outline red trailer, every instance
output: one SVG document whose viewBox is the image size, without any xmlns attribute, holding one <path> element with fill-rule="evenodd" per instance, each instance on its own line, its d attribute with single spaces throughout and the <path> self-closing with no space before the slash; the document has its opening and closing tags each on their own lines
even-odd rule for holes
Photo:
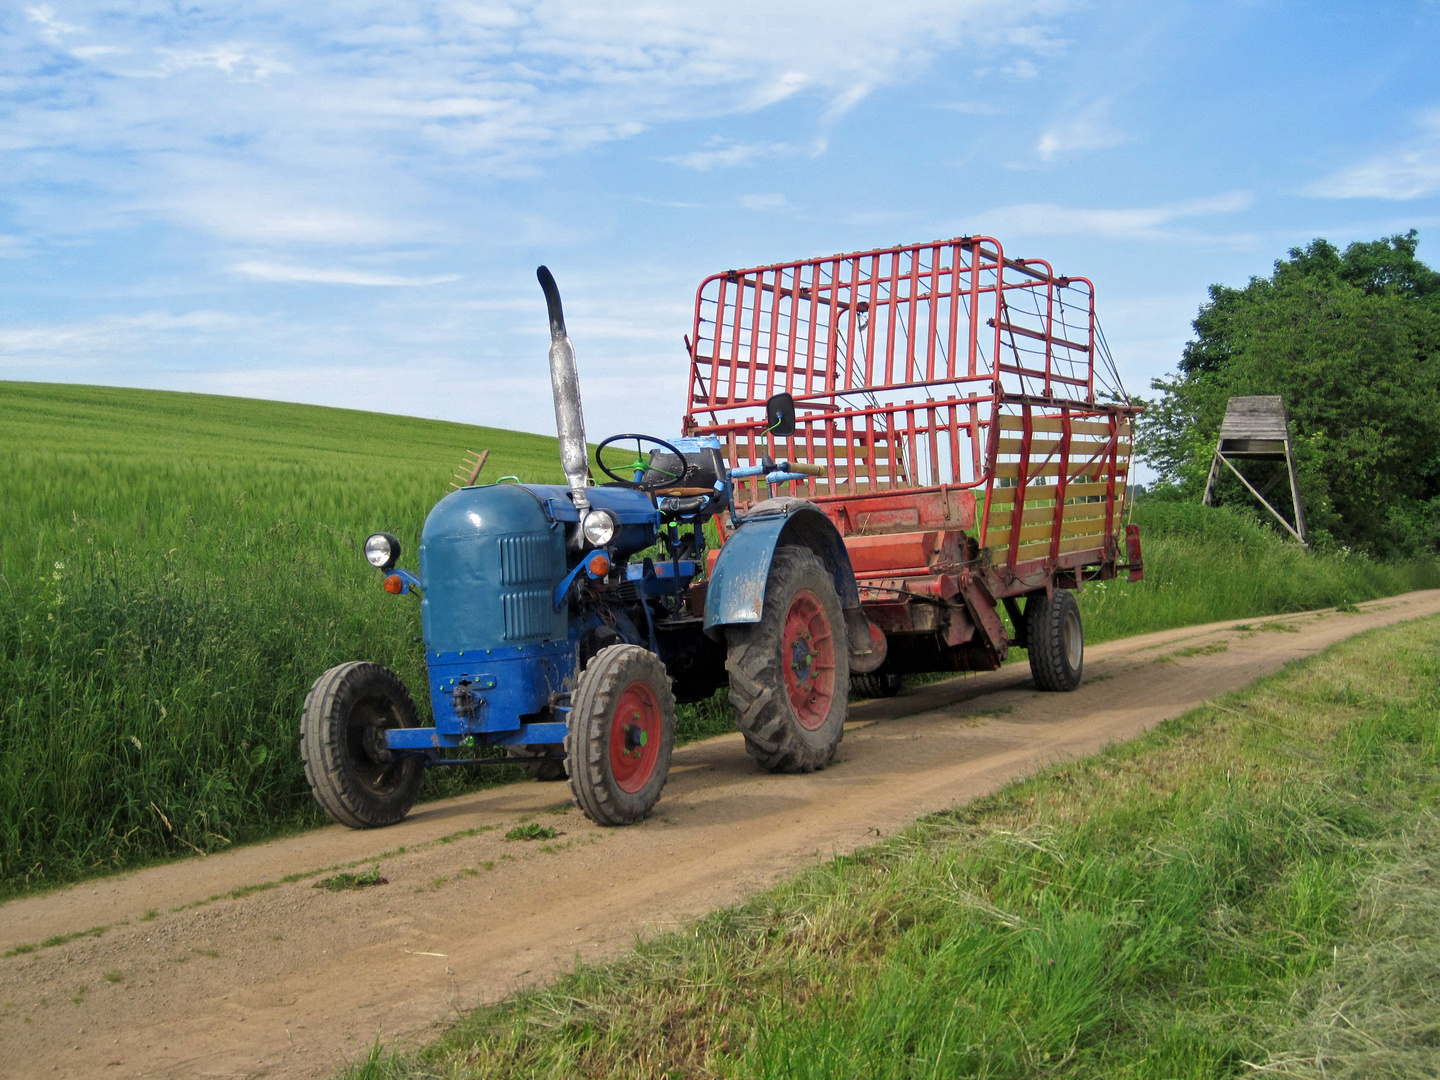
<svg viewBox="0 0 1440 1080">
<path fill-rule="evenodd" d="M 701 283 L 690 339 L 691 374 L 685 433 L 718 436 L 730 467 L 755 465 L 765 455 L 818 465 L 820 474 L 789 492 L 817 504 L 843 536 L 876 647 L 863 664 L 872 693 L 898 686 L 899 674 L 918 671 L 994 669 L 1013 645 L 1027 647 L 1038 684 L 1049 689 L 1074 689 L 1081 675 L 1083 632 L 1072 592 L 1087 580 L 1142 576 L 1138 530 L 1123 519 L 1136 407 L 1127 402 L 1097 326 L 1090 280 L 1056 275 L 1046 261 L 1008 259 L 995 238 L 971 237 L 724 272 Z M 790 393 L 798 415 L 792 436 L 767 435 L 766 399 Z M 735 506 L 740 510 L 775 493 L 759 478 L 736 483 Z"/>
</svg>

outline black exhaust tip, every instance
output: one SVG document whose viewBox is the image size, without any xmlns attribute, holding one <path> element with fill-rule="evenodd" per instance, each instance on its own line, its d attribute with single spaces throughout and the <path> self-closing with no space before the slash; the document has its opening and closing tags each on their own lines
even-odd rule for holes
<svg viewBox="0 0 1440 1080">
<path fill-rule="evenodd" d="M 567 336 L 559 290 L 554 278 L 547 266 L 541 264 L 535 273 L 545 295 L 552 339 L 559 339 Z"/>
</svg>

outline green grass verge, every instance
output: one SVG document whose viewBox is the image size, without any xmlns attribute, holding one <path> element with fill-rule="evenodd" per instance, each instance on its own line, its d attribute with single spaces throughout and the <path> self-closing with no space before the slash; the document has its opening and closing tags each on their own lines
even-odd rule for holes
<svg viewBox="0 0 1440 1080">
<path fill-rule="evenodd" d="M 806 873 L 769 893 L 500 1005 L 472 1012 L 433 1047 L 397 1057 L 379 1048 L 345 1075 L 351 1080 L 500 1077 L 674 1078 L 705 1077 L 845 1078 L 982 1077 L 1207 1078 L 1251 1075 L 1257 1066 L 1332 1076 L 1434 1076 L 1440 1000 L 1435 988 L 1436 939 L 1408 936 L 1440 925 L 1432 881 L 1440 869 L 1440 618 L 1365 634 L 1100 755 L 1045 771 L 961 809 L 928 817 L 895 839 Z"/>
<path fill-rule="evenodd" d="M 97 874 L 302 829 L 325 820 L 308 793 L 297 751 L 298 716 L 307 688 L 320 671 L 345 660 L 369 659 L 396 669 L 425 709 L 426 689 L 417 603 L 382 592 L 358 545 L 377 528 L 401 537 L 412 563 L 421 524 L 466 450 L 490 448 L 487 479 L 512 474 L 528 481 L 560 481 L 554 439 L 458 424 L 244 399 L 95 387 L 0 383 L 6 437 L 0 449 L 0 766 L 0 897 Z M 1237 515 L 1208 510 L 1172 520 L 1141 504 L 1149 571 L 1145 584 L 1088 586 L 1082 595 L 1091 640 L 1194 622 L 1337 604 L 1431 583 L 1432 568 L 1398 567 L 1299 552 Z M 678 714 L 682 741 L 732 729 L 724 693 Z M 427 777 L 422 799 L 452 793 L 481 783 L 472 772 L 438 771 Z"/>
<path fill-rule="evenodd" d="M 1333 607 L 1351 607 L 1354 603 L 1416 589 L 1440 587 L 1440 561 L 1430 558 L 1382 563 L 1348 551 L 1307 551 L 1260 522 L 1256 516 L 1234 510 L 1142 499 L 1135 506 L 1134 521 L 1140 526 L 1146 578 L 1137 584 L 1123 580 L 1085 585 L 1079 594 L 1087 641 L 1096 642 L 1181 626 Z"/>
</svg>

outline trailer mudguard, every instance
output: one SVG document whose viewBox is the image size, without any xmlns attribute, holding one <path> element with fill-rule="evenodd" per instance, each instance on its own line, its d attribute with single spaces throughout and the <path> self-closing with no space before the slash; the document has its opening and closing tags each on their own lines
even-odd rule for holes
<svg viewBox="0 0 1440 1080">
<path fill-rule="evenodd" d="M 757 503 L 721 548 L 706 591 L 704 631 L 717 639 L 725 626 L 758 623 L 762 616 L 766 585 L 775 549 L 783 543 L 810 548 L 831 570 L 848 626 L 858 617 L 864 621 L 852 566 L 841 536 L 823 512 L 805 499 L 779 498 Z M 869 647 L 868 631 L 863 638 L 864 646 Z"/>
</svg>

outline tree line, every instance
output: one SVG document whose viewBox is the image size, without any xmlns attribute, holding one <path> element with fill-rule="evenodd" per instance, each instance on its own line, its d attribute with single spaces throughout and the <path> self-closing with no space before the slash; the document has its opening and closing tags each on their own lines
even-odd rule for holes
<svg viewBox="0 0 1440 1080">
<path fill-rule="evenodd" d="M 1254 277 L 1242 288 L 1212 284 L 1173 377 L 1151 382 L 1161 396 L 1149 402 L 1138 428 L 1139 455 L 1160 473 L 1154 497 L 1199 501 L 1226 406 L 1230 396 L 1280 394 L 1289 413 L 1301 493 L 1314 544 L 1345 547 L 1382 557 L 1440 552 L 1440 275 L 1416 257 L 1417 232 L 1411 232 L 1348 245 L 1343 252 L 1324 238 L 1288 252 L 1268 278 Z M 1219 501 L 1254 505 L 1237 480 L 1227 475 L 1218 486 Z M 1280 506 L 1290 508 L 1284 483 L 1274 485 Z"/>
</svg>

